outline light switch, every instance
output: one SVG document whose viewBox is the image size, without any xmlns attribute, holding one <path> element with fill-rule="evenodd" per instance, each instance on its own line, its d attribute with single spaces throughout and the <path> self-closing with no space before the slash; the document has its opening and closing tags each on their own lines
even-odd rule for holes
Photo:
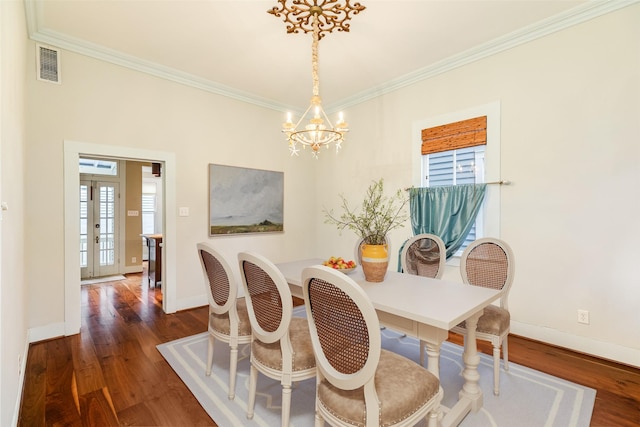
<svg viewBox="0 0 640 427">
<path fill-rule="evenodd" d="M 139 211 L 135 210 L 129 210 L 126 216 L 135 217 L 139 216 Z"/>
<path fill-rule="evenodd" d="M 184 217 L 189 216 L 189 208 L 187 207 L 180 207 L 179 210 L 179 216 L 180 216 Z"/>
</svg>

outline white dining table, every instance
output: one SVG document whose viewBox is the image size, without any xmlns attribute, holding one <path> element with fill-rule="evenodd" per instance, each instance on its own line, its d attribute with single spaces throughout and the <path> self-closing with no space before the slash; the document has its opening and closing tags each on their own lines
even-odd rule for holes
<svg viewBox="0 0 640 427">
<path fill-rule="evenodd" d="M 362 269 L 358 267 L 348 275 L 366 292 L 377 312 L 380 324 L 419 339 L 426 343 L 428 364 L 427 369 L 439 378 L 440 345 L 448 338 L 448 331 L 461 322 L 466 321 L 468 332 L 464 347 L 463 360 L 465 367 L 463 371 L 464 385 L 460 391 L 457 403 L 451 408 L 441 407 L 440 420 L 441 425 L 448 426 L 458 425 L 470 410 L 476 412 L 483 406 L 482 392 L 478 384 L 480 376 L 477 369 L 480 359 L 477 350 L 475 331 L 478 319 L 482 314 L 484 308 L 500 297 L 500 291 L 453 282 L 388 271 L 383 281 L 376 283 L 366 281 Z M 276 264 L 289 284 L 292 295 L 302 298 L 302 272 L 304 268 L 314 265 L 322 265 L 323 259 L 306 259 Z"/>
</svg>

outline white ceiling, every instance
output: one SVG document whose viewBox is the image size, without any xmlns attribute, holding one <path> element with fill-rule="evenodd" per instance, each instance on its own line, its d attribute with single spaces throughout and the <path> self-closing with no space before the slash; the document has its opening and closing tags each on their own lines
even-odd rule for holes
<svg viewBox="0 0 640 427">
<path fill-rule="evenodd" d="M 27 21 L 31 39 L 63 49 L 61 69 L 64 83 L 64 50 L 74 51 L 218 93 L 280 110 L 303 110 L 308 105 L 311 94 L 311 34 L 287 34 L 284 22 L 266 11 L 277 4 L 276 0 L 39 0 L 26 0 Z M 407 0 L 401 1 L 361 0 L 366 9 L 351 20 L 351 31 L 329 33 L 319 43 L 320 93 L 328 110 L 349 106 L 370 98 L 611 11 L 636 1 L 501 0 L 497 1 L 471 0 Z"/>
</svg>

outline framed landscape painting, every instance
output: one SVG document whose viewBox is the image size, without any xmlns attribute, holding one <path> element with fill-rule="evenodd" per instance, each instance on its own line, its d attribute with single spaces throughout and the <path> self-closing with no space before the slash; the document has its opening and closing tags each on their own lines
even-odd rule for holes
<svg viewBox="0 0 640 427">
<path fill-rule="evenodd" d="M 246 233 L 283 232 L 284 182 L 284 173 L 280 172 L 221 165 L 209 164 L 209 230 L 210 236 Z"/>
</svg>

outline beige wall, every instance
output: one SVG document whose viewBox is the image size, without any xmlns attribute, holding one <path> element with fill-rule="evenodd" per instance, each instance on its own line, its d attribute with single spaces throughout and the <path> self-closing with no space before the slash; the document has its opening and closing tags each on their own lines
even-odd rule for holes
<svg viewBox="0 0 640 427">
<path fill-rule="evenodd" d="M 500 236 L 512 246 L 516 257 L 516 275 L 510 298 L 512 332 L 640 366 L 640 292 L 635 264 L 640 257 L 640 227 L 636 216 L 640 208 L 640 46 L 640 5 L 634 5 L 363 103 L 346 111 L 352 131 L 340 157 L 327 162 L 318 174 L 316 187 L 319 203 L 335 206 L 340 202 L 335 193 L 340 190 L 356 201 L 370 180 L 382 176 L 392 189 L 412 186 L 412 124 L 418 121 L 497 101 L 501 104 L 501 177 L 514 183 L 501 188 Z M 347 233 L 342 237 L 318 215 L 317 239 L 323 253 L 350 254 L 354 237 Z M 392 245 L 397 249 L 410 233 L 409 228 L 393 234 Z M 577 309 L 590 310 L 591 325 L 577 324 Z M 447 277 L 460 280 L 456 268 L 449 266 Z"/>
<path fill-rule="evenodd" d="M 2 387 L 0 394 L 0 426 L 14 425 L 17 415 L 15 409 L 21 393 L 22 377 L 18 374 L 24 370 L 28 343 L 27 327 L 29 314 L 27 300 L 28 289 L 25 276 L 38 259 L 25 259 L 24 237 L 28 214 L 25 208 L 25 193 L 24 189 L 26 129 L 25 101 L 27 49 L 24 6 L 21 1 L 0 1 L 0 199 L 9 209 L 1 212 L 0 229 L 0 383 Z M 46 187 L 46 181 L 41 179 L 41 186 Z"/>
<path fill-rule="evenodd" d="M 29 325 L 35 336 L 42 337 L 56 333 L 65 321 L 65 279 L 64 230 L 65 206 L 63 158 L 65 140 L 129 150 L 129 159 L 154 160 L 135 156 L 137 152 L 166 152 L 175 155 L 175 207 L 189 207 L 189 217 L 180 217 L 174 211 L 175 241 L 166 243 L 177 251 L 174 267 L 177 279 L 175 285 L 176 309 L 183 309 L 206 303 L 202 274 L 194 244 L 205 239 L 222 246 L 222 250 L 233 262 L 239 250 L 258 250 L 276 261 L 315 254 L 315 244 L 309 237 L 316 205 L 313 187 L 316 162 L 309 158 L 291 159 L 279 128 L 283 114 L 223 97 L 65 51 L 61 53 L 63 84 L 57 85 L 36 81 L 32 56 L 35 43 L 29 43 L 29 55 L 27 104 L 29 121 L 27 155 L 31 160 L 27 174 L 27 208 L 30 213 L 26 243 L 31 258 L 40 260 L 29 273 Z M 208 163 L 285 171 L 285 233 L 208 238 Z M 41 186 L 41 176 L 48 176 L 49 187 Z"/>
<path fill-rule="evenodd" d="M 142 271 L 142 243 L 140 235 L 142 231 L 142 165 L 147 163 L 128 161 L 126 163 L 126 183 L 125 216 L 125 245 L 124 264 L 126 272 Z M 138 211 L 138 216 L 129 216 L 129 211 Z M 132 260 L 135 256 L 135 262 Z"/>
</svg>

